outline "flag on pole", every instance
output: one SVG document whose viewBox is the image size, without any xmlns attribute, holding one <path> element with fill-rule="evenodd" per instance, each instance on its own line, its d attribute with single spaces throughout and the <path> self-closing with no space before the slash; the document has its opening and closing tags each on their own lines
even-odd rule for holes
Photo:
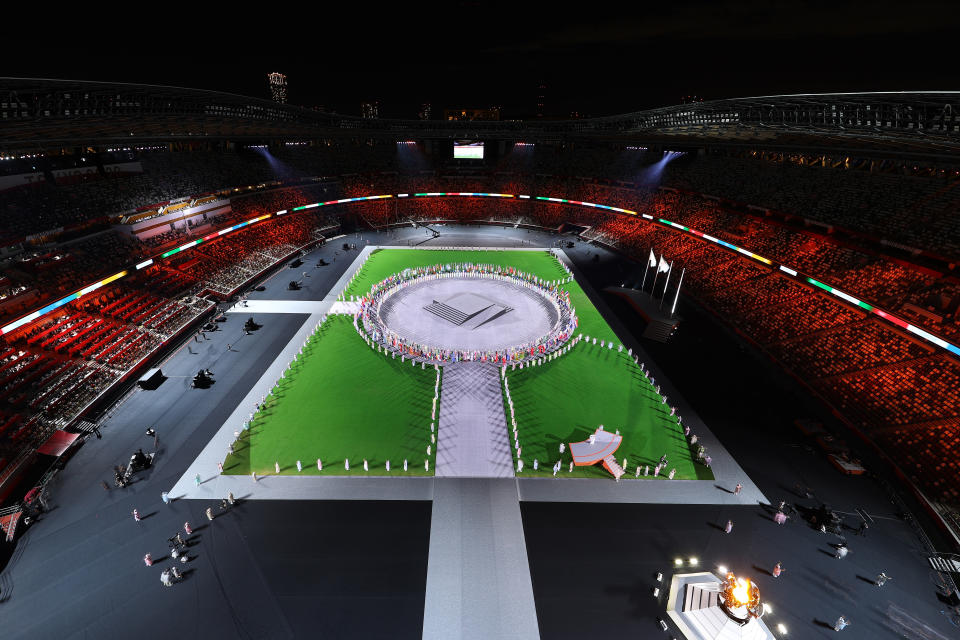
<svg viewBox="0 0 960 640">
<path fill-rule="evenodd" d="M 667 278 L 665 283 L 663 292 L 661 298 L 660 308 L 662 309 L 663 302 L 665 298 L 669 284 L 670 278 L 672 274 L 672 268 L 673 262 L 671 261 L 667 274 Z"/>
<path fill-rule="evenodd" d="M 671 317 L 673 316 L 677 303 L 680 288 L 682 284 L 683 277 L 685 273 L 685 267 L 681 272 L 680 280 L 679 280 L 673 303 L 671 310 Z"/>
<path fill-rule="evenodd" d="M 649 257 L 645 264 L 644 276 L 642 281 L 640 290 L 643 291 L 645 284 L 646 278 L 650 267 L 656 267 L 657 263 L 656 261 L 656 257 L 652 248 L 651 247 Z"/>
<path fill-rule="evenodd" d="M 656 267 L 655 272 L 655 276 L 650 294 L 651 300 L 653 299 L 659 273 L 664 272 L 669 272 L 669 265 L 661 254 L 658 265 L 655 261 L 651 266 Z M 651 255 L 651 260 L 656 257 L 652 254 Z"/>
</svg>

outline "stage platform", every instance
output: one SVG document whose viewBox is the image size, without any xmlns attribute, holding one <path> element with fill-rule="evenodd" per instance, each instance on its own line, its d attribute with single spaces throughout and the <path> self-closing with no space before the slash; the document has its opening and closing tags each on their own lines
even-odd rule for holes
<svg viewBox="0 0 960 640">
<path fill-rule="evenodd" d="M 667 607 L 667 613 L 680 630 L 685 640 L 776 640 L 762 619 L 753 619 L 742 625 L 730 618 L 720 606 L 719 595 L 721 580 L 709 572 L 674 574 L 671 584 Z"/>
<path fill-rule="evenodd" d="M 575 466 L 581 466 L 592 465 L 602 461 L 607 457 L 615 453 L 622 441 L 622 436 L 598 428 L 592 436 L 590 440 L 570 443 L 570 449 Z"/>
<path fill-rule="evenodd" d="M 640 290 L 624 287 L 606 287 L 603 291 L 620 297 L 629 302 L 636 312 L 647 321 L 647 326 L 642 337 L 666 343 L 683 318 L 669 313 L 672 305 L 672 299 L 664 300 L 661 308 L 661 300 L 656 298 L 652 299 L 649 294 Z"/>
</svg>

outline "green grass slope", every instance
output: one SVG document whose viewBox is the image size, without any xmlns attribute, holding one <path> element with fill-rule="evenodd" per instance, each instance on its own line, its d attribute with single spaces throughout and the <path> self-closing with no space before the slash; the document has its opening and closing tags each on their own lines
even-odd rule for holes
<svg viewBox="0 0 960 640">
<path fill-rule="evenodd" d="M 425 369 L 387 357 L 371 349 L 355 331 L 350 316 L 335 315 L 329 317 L 310 341 L 301 358 L 267 399 L 265 408 L 256 415 L 250 429 L 243 433 L 233 455 L 227 457 L 224 467 L 225 474 L 275 474 L 274 464 L 279 461 L 282 474 L 298 475 L 295 464 L 298 459 L 303 463 L 303 475 L 433 475 L 436 445 L 431 445 L 431 456 L 426 453 L 430 440 L 430 417 L 437 372 L 429 366 Z M 410 461 L 409 471 L 405 474 L 401 468 L 404 457 Z M 323 472 L 318 472 L 316 462 L 318 457 L 323 461 Z M 370 470 L 364 473 L 362 461 L 368 459 Z M 390 459 L 392 472 L 386 473 L 385 461 Z M 430 460 L 430 472 L 423 471 L 426 458 Z M 344 469 L 344 459 L 350 460 L 350 471 Z"/>
<path fill-rule="evenodd" d="M 611 478 L 601 465 L 576 467 L 572 473 L 568 472 L 571 459 L 568 445 L 562 457 L 559 452 L 559 444 L 586 440 L 601 423 L 607 431 L 619 431 L 624 440 L 615 455 L 619 464 L 628 459 L 628 478 L 633 478 L 636 464 L 655 466 L 664 453 L 668 458 L 667 472 L 676 467 L 676 479 L 710 479 L 713 474 L 704 466 L 694 462 L 694 456 L 684 437 L 682 429 L 634 361 L 626 352 L 618 353 L 616 346 L 611 350 L 584 341 L 559 358 L 540 366 L 507 371 L 507 378 L 515 409 L 524 468 L 522 475 L 551 475 L 554 462 L 561 458 L 564 467 L 558 476 L 570 477 Z M 505 395 L 504 402 L 508 425 L 511 421 Z M 533 471 L 533 459 L 539 460 L 539 471 Z"/>
</svg>

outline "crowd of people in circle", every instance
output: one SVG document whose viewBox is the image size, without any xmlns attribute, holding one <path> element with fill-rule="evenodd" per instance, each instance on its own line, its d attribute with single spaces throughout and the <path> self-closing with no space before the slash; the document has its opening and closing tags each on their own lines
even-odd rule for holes
<svg viewBox="0 0 960 640">
<path fill-rule="evenodd" d="M 467 361 L 478 361 L 505 364 L 517 363 L 529 358 L 537 358 L 550 353 L 563 345 L 572 335 L 578 324 L 575 311 L 571 305 L 569 293 L 560 287 L 564 281 L 547 281 L 514 268 L 488 264 L 452 263 L 411 269 L 391 276 L 374 285 L 369 293 L 361 298 L 355 320 L 355 328 L 381 347 L 407 358 L 419 358 L 435 363 Z M 379 312 L 381 305 L 391 296 L 402 289 L 420 282 L 448 278 L 479 278 L 506 281 L 531 289 L 550 301 L 557 311 L 557 321 L 549 333 L 531 342 L 493 350 L 462 350 L 413 342 L 391 330 L 383 321 Z"/>
</svg>

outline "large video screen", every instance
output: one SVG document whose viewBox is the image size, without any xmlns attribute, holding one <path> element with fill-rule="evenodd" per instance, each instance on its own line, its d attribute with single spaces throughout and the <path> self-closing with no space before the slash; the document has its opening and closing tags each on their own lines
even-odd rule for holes
<svg viewBox="0 0 960 640">
<path fill-rule="evenodd" d="M 484 143 L 480 142 L 458 142 L 454 141 L 454 159 L 478 159 L 482 160 L 484 156 Z"/>
</svg>

